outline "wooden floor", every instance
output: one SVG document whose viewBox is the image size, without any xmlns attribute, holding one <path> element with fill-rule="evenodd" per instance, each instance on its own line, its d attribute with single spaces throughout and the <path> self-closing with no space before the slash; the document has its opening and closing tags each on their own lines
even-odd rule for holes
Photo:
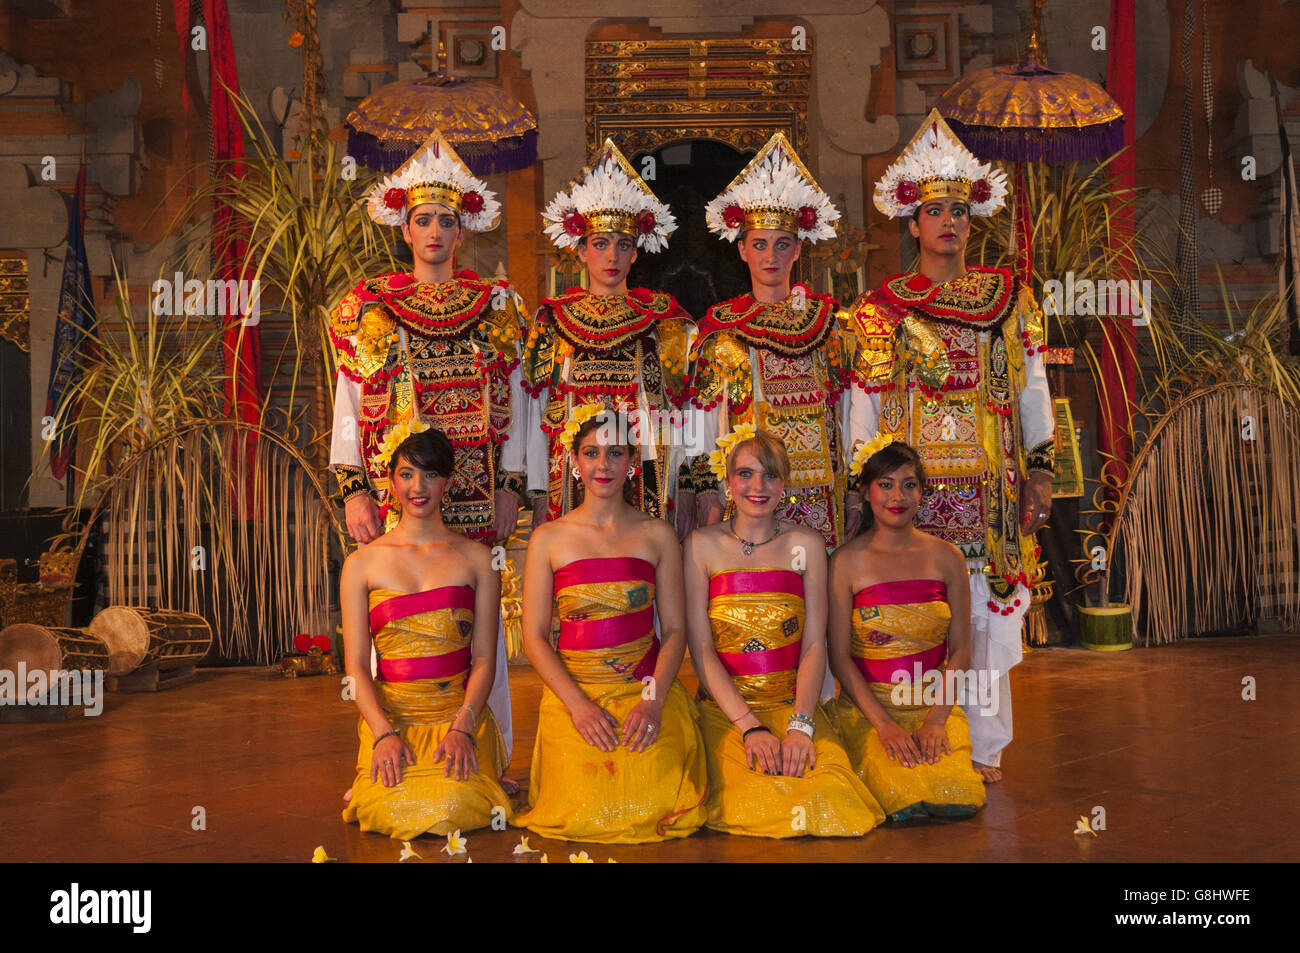
<svg viewBox="0 0 1300 953">
<path fill-rule="evenodd" d="M 585 848 L 595 861 L 851 861 L 1294 860 L 1300 856 L 1300 691 L 1300 635 L 1194 641 L 1112 655 L 1060 648 L 1035 650 L 1012 675 L 1017 738 L 1005 757 L 1006 781 L 989 787 L 988 806 L 973 820 L 880 828 L 861 838 L 772 841 L 705 832 L 663 845 Z M 341 700 L 338 678 L 282 679 L 263 670 L 200 671 L 197 681 L 171 691 L 144 695 L 108 695 L 102 716 L 47 724 L 0 725 L 0 861 L 307 861 L 319 844 L 340 861 L 396 861 L 401 844 L 342 823 L 340 794 L 349 786 L 355 752 L 355 705 Z M 517 724 L 512 776 L 526 782 L 541 683 L 526 665 L 511 669 Z M 537 862 L 511 856 L 521 831 L 469 833 L 469 856 L 476 861 Z M 1107 826 L 1094 837 L 1073 835 L 1077 819 L 1103 807 Z M 557 862 L 583 847 L 529 838 Z M 426 837 L 413 845 L 426 858 L 445 861 L 442 838 Z M 1242 700 L 1245 676 L 1256 680 L 1256 700 Z M 191 829 L 196 806 L 206 813 L 206 830 Z"/>
</svg>

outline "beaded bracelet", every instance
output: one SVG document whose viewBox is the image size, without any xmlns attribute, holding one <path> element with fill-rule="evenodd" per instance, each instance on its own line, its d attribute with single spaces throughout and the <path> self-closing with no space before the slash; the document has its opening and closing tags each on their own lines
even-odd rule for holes
<svg viewBox="0 0 1300 953">
<path fill-rule="evenodd" d="M 390 736 L 399 736 L 399 732 L 396 730 L 390 730 L 376 738 L 372 746 L 372 748 L 377 746 L 379 742 Z"/>
</svg>

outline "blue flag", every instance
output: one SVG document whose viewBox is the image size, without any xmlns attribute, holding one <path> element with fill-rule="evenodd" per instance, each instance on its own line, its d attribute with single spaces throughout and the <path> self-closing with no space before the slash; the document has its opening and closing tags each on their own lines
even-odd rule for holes
<svg viewBox="0 0 1300 953">
<path fill-rule="evenodd" d="M 59 424 L 50 448 L 50 465 L 53 476 L 60 480 L 67 471 L 75 445 L 75 431 L 71 428 L 79 413 L 80 407 L 64 407 L 68 389 L 81 374 L 81 359 L 86 355 L 88 342 L 97 340 L 97 324 L 84 238 L 85 194 L 85 165 L 79 171 L 69 216 L 68 239 L 51 360 L 45 415 L 58 419 Z"/>
</svg>

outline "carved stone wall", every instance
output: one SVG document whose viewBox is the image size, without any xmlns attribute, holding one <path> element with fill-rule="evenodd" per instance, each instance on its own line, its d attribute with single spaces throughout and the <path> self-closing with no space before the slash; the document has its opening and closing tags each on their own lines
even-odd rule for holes
<svg viewBox="0 0 1300 953">
<path fill-rule="evenodd" d="M 810 0 L 797 8 L 777 0 L 716 0 L 704 13 L 694 0 L 665 0 L 654 5 L 654 16 L 640 19 L 666 38 L 736 36 L 760 18 L 798 17 L 812 55 L 812 90 L 809 98 L 807 158 L 822 187 L 833 196 L 843 196 L 846 216 L 852 224 L 862 224 L 862 157 L 889 150 L 898 140 L 898 124 L 892 115 L 867 119 L 872 68 L 880 63 L 881 49 L 891 44 L 889 17 L 874 0 Z M 583 165 L 587 158 L 585 44 L 593 28 L 610 19 L 611 4 L 594 0 L 522 0 L 508 30 L 512 48 L 520 54 L 524 71 L 531 76 L 540 118 L 539 157 L 544 160 L 544 194 L 554 194 Z"/>
</svg>

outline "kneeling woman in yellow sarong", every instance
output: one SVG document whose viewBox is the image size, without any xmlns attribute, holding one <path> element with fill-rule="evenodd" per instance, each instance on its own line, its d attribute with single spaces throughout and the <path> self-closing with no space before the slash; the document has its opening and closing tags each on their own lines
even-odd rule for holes
<svg viewBox="0 0 1300 953">
<path fill-rule="evenodd" d="M 356 778 L 342 819 L 397 839 L 472 830 L 512 816 L 509 799 L 497 781 L 509 761 L 499 727 L 486 703 L 495 671 L 500 586 L 489 548 L 445 527 L 439 509 L 453 466 L 453 448 L 442 432 L 426 429 L 403 438 L 392 455 L 390 478 L 402 518 L 394 529 L 348 556 L 341 571 L 341 604 L 347 673 L 353 681 L 360 718 Z M 377 677 L 371 677 L 371 639 L 377 656 Z"/>
<path fill-rule="evenodd" d="M 921 502 L 924 475 L 920 458 L 908 444 L 882 441 L 864 444 L 855 455 L 850 472 L 857 477 L 865 510 L 862 531 L 832 555 L 830 569 L 830 664 L 842 688 L 829 709 L 857 771 L 893 821 L 923 816 L 970 817 L 985 803 L 984 783 L 972 766 L 968 722 L 955 701 L 956 676 L 966 674 L 970 665 L 970 609 L 966 562 L 958 547 L 918 530 L 912 523 Z"/>
<path fill-rule="evenodd" d="M 710 797 L 707 827 L 732 833 L 771 837 L 862 835 L 884 821 L 884 813 L 856 774 L 817 701 L 826 670 L 826 557 L 821 534 L 802 526 L 777 520 L 790 463 L 783 443 L 772 434 L 743 426 L 722 439 L 712 461 L 736 514 L 731 519 L 695 531 L 686 542 L 685 559 L 688 624 L 692 660 L 701 683 L 701 727 L 708 756 Z"/>
<path fill-rule="evenodd" d="M 561 437 L 583 490 L 581 503 L 564 516 L 533 529 L 525 560 L 523 599 L 524 650 L 544 683 L 528 795 L 530 808 L 516 823 L 544 837 L 601 843 L 642 843 L 688 836 L 704 823 L 707 773 L 693 703 L 676 678 L 686 647 L 680 549 L 670 524 L 643 514 L 628 503 L 624 490 L 638 462 L 635 446 L 629 444 L 626 420 L 594 404 L 576 407 Z M 553 605 L 560 618 L 559 644 L 553 649 L 549 639 Z M 655 609 L 663 638 L 662 648 L 655 634 Z"/>
</svg>

